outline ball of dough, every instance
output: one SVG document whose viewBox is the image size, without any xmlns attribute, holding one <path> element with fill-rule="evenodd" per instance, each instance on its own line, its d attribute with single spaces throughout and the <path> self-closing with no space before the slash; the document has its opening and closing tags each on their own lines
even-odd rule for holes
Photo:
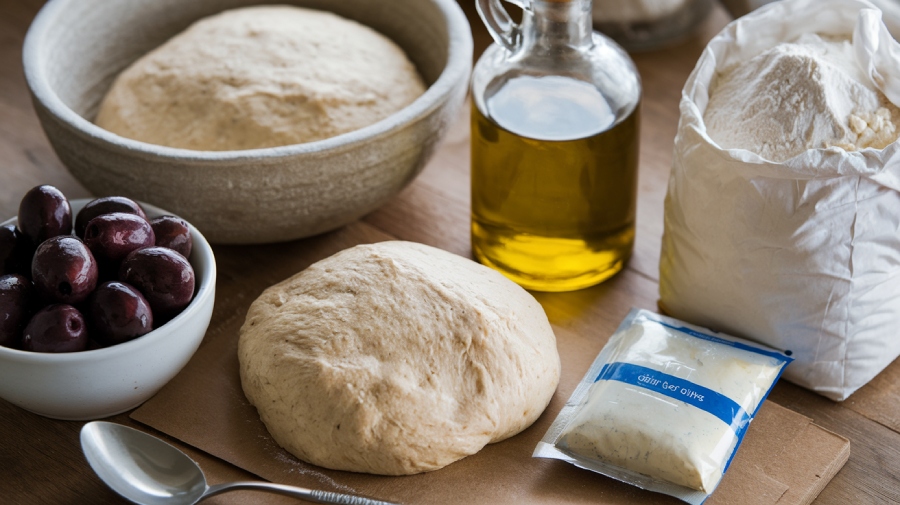
<svg viewBox="0 0 900 505">
<path fill-rule="evenodd" d="M 516 434 L 532 424 L 547 406 L 558 384 L 560 367 L 555 338 L 543 309 L 528 292 L 491 269 L 439 249 L 408 242 L 389 242 L 353 247 L 321 261 L 289 279 L 266 290 L 251 306 L 238 341 L 242 389 L 279 445 L 306 462 L 333 469 L 391 475 L 413 474 L 437 469 Z"/>
<path fill-rule="evenodd" d="M 119 75 L 101 105 L 95 124 L 124 137 L 159 145 L 197 150 L 237 150 L 295 144 L 328 138 L 373 124 L 412 103 L 426 89 L 414 66 L 398 46 L 371 28 L 326 12 L 287 6 L 259 6 L 232 10 L 200 20 L 136 62 Z"/>
</svg>

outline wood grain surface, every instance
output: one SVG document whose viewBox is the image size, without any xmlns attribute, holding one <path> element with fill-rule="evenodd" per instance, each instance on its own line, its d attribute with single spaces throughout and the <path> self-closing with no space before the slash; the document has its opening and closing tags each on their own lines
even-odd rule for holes
<svg viewBox="0 0 900 505">
<path fill-rule="evenodd" d="M 708 39 L 729 20 L 723 10 L 717 8 L 698 34 L 670 48 L 633 55 L 644 82 L 637 238 L 635 254 L 625 271 L 600 286 L 571 293 L 536 294 L 554 325 L 583 338 L 611 334 L 631 305 L 654 308 L 657 297 L 658 262 L 662 223 L 662 206 L 671 162 L 672 142 L 677 126 L 680 89 Z M 851 440 L 850 460 L 813 503 L 831 505 L 900 503 L 900 363 L 896 362 L 870 384 L 843 403 L 834 402 L 782 381 L 774 390 L 769 400 L 812 419 L 815 424 Z M 82 423 L 49 420 L 0 401 L 0 504 L 81 504 L 123 503 L 87 468 L 77 441 Z M 0 176 L 0 218 L 15 215 L 21 195 L 36 184 L 51 183 L 72 199 L 90 196 L 59 162 L 45 138 L 32 109 L 21 67 L 21 47 L 28 25 L 43 3 L 38 0 L 0 0 Z M 463 122 L 444 143 L 441 152 L 418 179 L 387 205 L 347 229 L 302 242 L 303 247 L 326 249 L 340 243 L 342 234 L 371 234 L 374 241 L 386 236 L 422 242 L 470 257 L 468 227 L 469 213 L 468 130 Z M 221 286 L 232 286 L 230 293 L 247 293 L 283 279 L 288 272 L 278 268 L 265 269 L 290 253 L 290 248 L 273 245 L 254 247 L 216 247 Z M 252 478 L 250 474 L 219 459 L 174 441 L 199 462 L 212 483 Z M 247 301 L 228 301 L 229 289 L 221 289 L 213 318 L 220 323 L 244 316 L 232 310 Z M 490 43 L 467 0 L 463 2 L 475 31 L 477 53 Z M 216 503 L 244 503 L 250 493 L 240 492 L 215 498 Z M 140 426 L 125 414 L 110 419 L 126 425 Z M 267 497 L 265 503 L 297 503 L 287 499 Z M 790 450 L 803 451 L 802 444 Z M 771 461 L 774 472 L 779 462 Z"/>
</svg>

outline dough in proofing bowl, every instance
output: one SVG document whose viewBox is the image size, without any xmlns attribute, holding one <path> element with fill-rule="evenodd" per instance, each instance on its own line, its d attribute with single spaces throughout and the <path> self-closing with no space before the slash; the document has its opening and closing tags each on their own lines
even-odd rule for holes
<svg viewBox="0 0 900 505">
<path fill-rule="evenodd" d="M 267 289 L 251 306 L 241 330 L 239 352 L 242 387 L 276 442 L 302 460 L 332 469 L 391 475 L 413 474 L 437 469 L 516 434 L 532 424 L 546 407 L 558 384 L 560 367 L 555 338 L 543 309 L 530 294 L 495 271 L 453 254 L 420 244 L 399 241 L 357 246 L 320 261 L 289 279 Z"/>
<path fill-rule="evenodd" d="M 424 92 L 424 85 L 413 64 L 396 44 L 374 30 L 331 13 L 289 6 L 259 6 L 232 10 L 200 20 L 136 62 L 119 75 L 102 103 L 95 124 L 123 137 L 169 147 L 215 151 L 250 149 L 295 144 L 324 139 L 368 126 L 409 105 Z"/>
</svg>

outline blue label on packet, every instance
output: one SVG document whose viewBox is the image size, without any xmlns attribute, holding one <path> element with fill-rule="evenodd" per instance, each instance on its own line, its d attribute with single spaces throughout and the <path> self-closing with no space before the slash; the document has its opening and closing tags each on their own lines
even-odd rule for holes
<svg viewBox="0 0 900 505">
<path fill-rule="evenodd" d="M 743 408 L 730 398 L 710 389 L 686 380 L 649 368 L 622 362 L 617 362 L 605 365 L 595 381 L 606 380 L 612 380 L 634 385 L 647 389 L 684 402 L 709 413 L 718 418 L 731 427 L 734 432 L 740 437 L 749 425 L 751 418 Z"/>
</svg>

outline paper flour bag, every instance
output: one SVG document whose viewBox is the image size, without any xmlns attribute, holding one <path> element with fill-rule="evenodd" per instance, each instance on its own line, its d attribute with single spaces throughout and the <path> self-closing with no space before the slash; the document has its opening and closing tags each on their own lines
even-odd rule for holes
<svg viewBox="0 0 900 505">
<path fill-rule="evenodd" d="M 660 265 L 660 305 L 674 317 L 792 351 L 796 361 L 784 374 L 787 379 L 836 400 L 844 400 L 900 355 L 900 143 L 894 142 L 900 126 L 900 48 L 881 23 L 880 12 L 864 0 L 784 0 L 763 8 L 728 25 L 706 48 L 684 87 L 673 165 L 665 205 L 665 224 Z"/>
</svg>

